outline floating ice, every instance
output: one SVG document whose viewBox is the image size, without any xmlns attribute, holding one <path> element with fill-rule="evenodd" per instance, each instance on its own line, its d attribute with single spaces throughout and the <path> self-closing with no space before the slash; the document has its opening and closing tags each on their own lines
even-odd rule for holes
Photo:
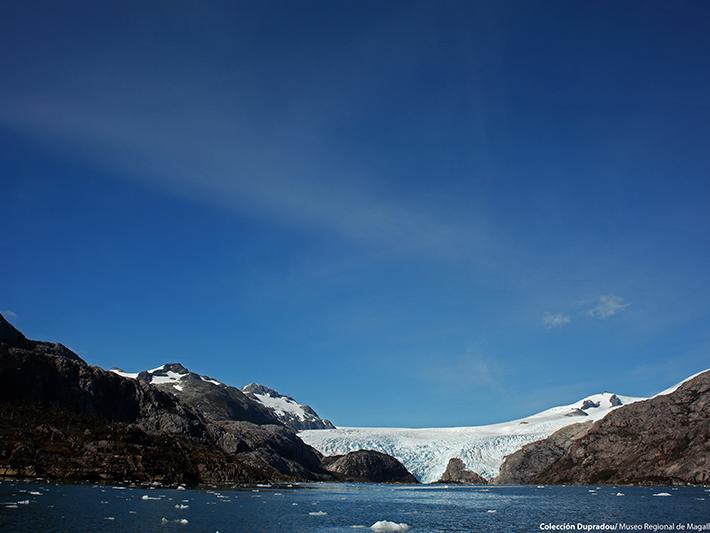
<svg viewBox="0 0 710 533">
<path fill-rule="evenodd" d="M 407 531 L 411 528 L 407 523 L 398 523 L 390 521 L 382 520 L 374 523 L 370 528 L 372 531 L 381 532 L 402 532 Z"/>
<path fill-rule="evenodd" d="M 180 524 L 185 525 L 189 523 L 189 522 L 187 519 L 183 518 L 181 519 L 176 519 L 175 522 Z"/>
<path fill-rule="evenodd" d="M 189 507 L 189 505 L 183 504 L 176 504 L 174 507 L 177 509 L 188 509 Z"/>
<path fill-rule="evenodd" d="M 666 492 L 661 492 L 653 494 L 653 496 L 662 497 L 670 497 L 671 495 L 670 493 Z"/>
<path fill-rule="evenodd" d="M 327 515 L 327 512 L 321 511 L 317 511 L 313 512 L 309 512 L 308 514 L 311 516 L 323 516 Z"/>
<path fill-rule="evenodd" d="M 143 500 L 160 500 L 160 498 L 158 497 L 152 497 L 148 495 L 144 495 L 140 498 Z"/>
</svg>

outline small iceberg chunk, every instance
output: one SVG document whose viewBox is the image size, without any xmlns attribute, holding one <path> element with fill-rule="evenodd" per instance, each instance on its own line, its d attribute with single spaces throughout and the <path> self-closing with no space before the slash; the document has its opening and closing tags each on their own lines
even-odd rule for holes
<svg viewBox="0 0 710 533">
<path fill-rule="evenodd" d="M 372 531 L 379 532 L 401 532 L 408 531 L 411 527 L 405 523 L 398 523 L 390 521 L 382 520 L 374 523 L 370 528 Z"/>
<path fill-rule="evenodd" d="M 308 514 L 311 516 L 323 516 L 327 515 L 327 512 L 323 511 L 317 511 L 313 512 L 309 512 Z"/>
<path fill-rule="evenodd" d="M 660 497 L 670 497 L 671 495 L 670 493 L 666 492 L 661 492 L 653 494 L 653 496 Z"/>
</svg>

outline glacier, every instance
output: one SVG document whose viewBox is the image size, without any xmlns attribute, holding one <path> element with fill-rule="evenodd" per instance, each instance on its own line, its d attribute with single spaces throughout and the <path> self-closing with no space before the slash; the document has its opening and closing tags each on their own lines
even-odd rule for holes
<svg viewBox="0 0 710 533">
<path fill-rule="evenodd" d="M 478 473 L 487 479 L 492 479 L 497 475 L 504 458 L 527 444 L 547 437 L 556 431 L 573 423 L 599 420 L 616 408 L 649 398 L 626 396 L 606 392 L 589 396 L 571 404 L 554 407 L 527 417 L 507 422 L 480 426 L 439 428 L 365 428 L 343 427 L 326 430 L 306 430 L 298 433 L 301 439 L 325 455 L 338 455 L 361 449 L 370 449 L 389 454 L 396 458 L 422 483 L 430 483 L 439 480 L 450 459 L 456 457 L 461 458 L 468 469 Z M 709 370 L 707 369 L 690 376 L 653 396 L 670 394 L 687 381 Z"/>
<path fill-rule="evenodd" d="M 531 442 L 545 438 L 562 427 L 578 422 L 599 420 L 614 409 L 646 398 L 623 396 L 606 392 L 586 397 L 572 404 L 554 407 L 531 416 L 507 422 L 480 426 L 440 428 L 364 428 L 344 427 L 328 430 L 307 430 L 299 432 L 301 439 L 325 455 L 338 455 L 361 449 L 370 449 L 389 454 L 398 459 L 420 482 L 427 483 L 438 481 L 444 471 L 450 458 L 458 457 L 463 460 L 467 468 L 476 472 L 489 479 L 496 476 L 505 457 Z"/>
</svg>

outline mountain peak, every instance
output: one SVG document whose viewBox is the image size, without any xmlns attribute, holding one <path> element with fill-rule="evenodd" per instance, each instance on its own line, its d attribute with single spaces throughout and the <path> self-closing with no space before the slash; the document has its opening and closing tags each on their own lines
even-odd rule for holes
<svg viewBox="0 0 710 533">
<path fill-rule="evenodd" d="M 0 313 L 0 342 L 19 347 L 23 347 L 29 342 L 23 334 L 18 330 Z"/>
<path fill-rule="evenodd" d="M 247 396 L 272 411 L 279 420 L 286 425 L 296 430 L 313 429 L 331 429 L 335 427 L 329 420 L 323 419 L 308 405 L 300 403 L 288 396 L 281 394 L 275 390 L 260 384 L 254 383 L 250 383 L 242 388 L 242 392 Z"/>
<path fill-rule="evenodd" d="M 264 385 L 255 383 L 250 383 L 242 387 L 242 392 L 247 393 L 265 395 L 272 397 L 278 397 L 283 396 L 276 391 Z"/>
</svg>

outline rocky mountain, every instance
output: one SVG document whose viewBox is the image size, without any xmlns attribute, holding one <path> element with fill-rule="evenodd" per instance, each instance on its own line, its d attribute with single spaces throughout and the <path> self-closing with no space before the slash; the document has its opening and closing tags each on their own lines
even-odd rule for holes
<svg viewBox="0 0 710 533">
<path fill-rule="evenodd" d="M 710 484 L 710 370 L 688 380 L 666 394 L 619 408 L 592 424 L 577 424 L 563 429 L 543 440 L 526 446 L 505 459 L 496 482 L 502 483 L 657 484 Z"/>
<path fill-rule="evenodd" d="M 273 412 L 244 394 L 237 388 L 226 385 L 212 378 L 200 375 L 190 371 L 178 363 L 169 363 L 154 369 L 133 374 L 114 368 L 112 372 L 124 377 L 151 384 L 157 388 L 178 397 L 185 403 L 193 407 L 208 417 L 213 420 L 247 421 L 257 424 L 270 424 L 281 425 L 281 421 L 275 416 Z"/>
<path fill-rule="evenodd" d="M 267 409 L 279 420 L 285 425 L 295 430 L 318 429 L 334 429 L 335 427 L 329 420 L 320 418 L 317 414 L 310 406 L 299 403 L 291 397 L 283 395 L 272 389 L 262 385 L 251 383 L 242 388 L 243 393 Z"/>
<path fill-rule="evenodd" d="M 397 460 L 389 455 L 371 450 L 358 450 L 342 455 L 324 457 L 322 463 L 324 468 L 335 475 L 341 481 L 361 482 L 366 481 L 392 483 L 417 483 L 416 478 Z"/>
<path fill-rule="evenodd" d="M 438 482 L 443 483 L 470 484 L 475 484 L 479 485 L 483 484 L 487 484 L 487 481 L 477 473 L 466 469 L 463 461 L 458 458 L 451 458 L 448 463 L 447 467 Z"/>
<path fill-rule="evenodd" d="M 153 369 L 136 373 L 125 372 L 117 367 L 110 370 L 116 374 L 149 383 L 178 397 L 215 420 L 249 421 L 258 424 L 281 424 L 294 430 L 315 429 L 334 429 L 334 425 L 328 420 L 320 418 L 312 408 L 265 386 L 251 383 L 240 389 L 223 383 L 213 378 L 192 372 L 179 363 L 169 363 Z"/>
<path fill-rule="evenodd" d="M 132 379 L 91 366 L 62 345 L 28 340 L 0 315 L 0 476 L 41 476 L 72 480 L 143 481 L 157 480 L 168 483 L 235 482 L 252 482 L 282 480 L 325 480 L 333 477 L 320 466 L 320 455 L 300 440 L 293 431 L 279 423 L 258 425 L 250 421 L 216 420 L 214 412 L 201 412 L 198 401 L 192 405 L 146 379 Z M 163 371 L 167 373 L 179 370 L 174 367 Z"/>
</svg>

